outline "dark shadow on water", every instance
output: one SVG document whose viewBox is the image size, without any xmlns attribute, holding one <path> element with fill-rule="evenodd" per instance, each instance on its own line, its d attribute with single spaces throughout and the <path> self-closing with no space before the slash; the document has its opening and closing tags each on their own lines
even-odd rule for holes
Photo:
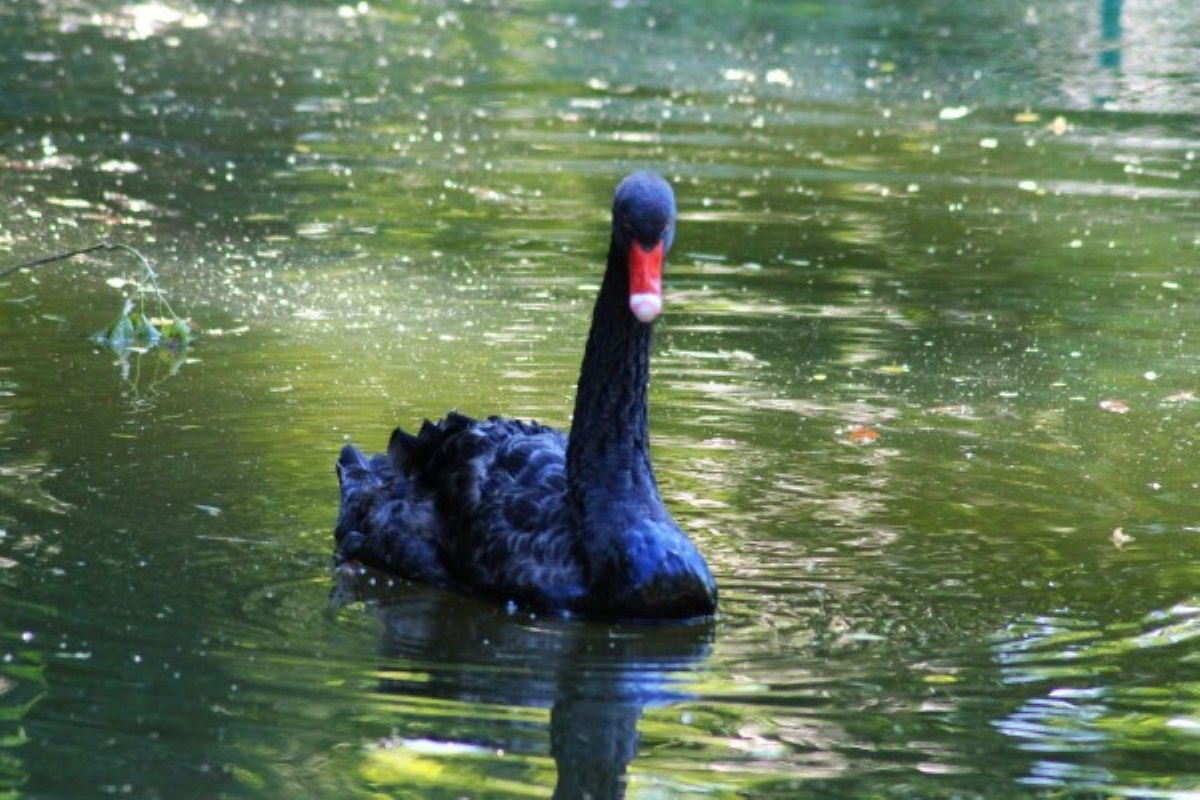
<svg viewBox="0 0 1200 800">
<path fill-rule="evenodd" d="M 557 768 L 556 798 L 622 798 L 626 792 L 626 772 L 639 747 L 638 725 L 644 710 L 687 700 L 686 679 L 710 654 L 714 629 L 713 621 L 665 625 L 625 624 L 567 619 L 506 610 L 481 601 L 422 586 L 394 586 L 384 590 L 373 587 L 369 576 L 341 573 L 332 595 L 335 607 L 364 599 L 383 624 L 380 652 L 402 674 L 418 677 L 381 679 L 378 692 L 469 703 L 487 707 L 550 709 L 550 750 Z M 515 741 L 533 738 L 526 724 L 524 733 L 513 731 Z M 497 742 L 468 742 L 493 747 Z"/>
</svg>

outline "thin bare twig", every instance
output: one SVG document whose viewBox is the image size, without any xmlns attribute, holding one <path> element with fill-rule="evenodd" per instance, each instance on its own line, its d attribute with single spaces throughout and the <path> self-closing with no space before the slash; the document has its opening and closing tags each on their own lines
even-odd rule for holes
<svg viewBox="0 0 1200 800">
<path fill-rule="evenodd" d="M 137 259 L 143 268 L 151 286 L 157 298 L 163 305 L 172 317 L 177 317 L 158 285 L 156 273 L 150 261 L 140 252 L 134 248 L 122 243 L 105 240 L 94 245 L 87 247 L 55 254 L 17 264 L 0 272 L 0 279 L 23 269 L 30 269 L 68 259 L 78 256 L 102 250 L 106 251 L 119 250 L 129 253 Z"/>
<path fill-rule="evenodd" d="M 0 272 L 0 279 L 23 269 L 29 269 L 100 250 L 110 250 L 122 247 L 132 251 L 132 248 L 106 241 L 88 247 L 56 254 L 21 263 Z M 140 258 L 140 254 L 133 251 Z"/>
</svg>

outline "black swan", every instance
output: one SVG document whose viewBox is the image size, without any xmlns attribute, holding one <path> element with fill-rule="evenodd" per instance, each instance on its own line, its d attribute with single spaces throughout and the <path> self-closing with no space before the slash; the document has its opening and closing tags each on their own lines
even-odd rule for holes
<svg viewBox="0 0 1200 800">
<path fill-rule="evenodd" d="M 595 306 L 579 381 L 570 436 L 540 424 L 492 417 L 482 422 L 454 412 L 436 424 L 426 421 L 415 436 L 395 429 L 386 454 L 367 459 L 353 445 L 344 446 L 337 463 L 342 503 L 335 531 L 338 562 L 357 562 L 409 579 L 472 591 L 533 608 L 615 618 L 646 619 L 687 618 L 714 614 L 718 591 L 704 558 L 675 522 L 660 498 L 649 455 L 647 392 L 653 322 L 662 309 L 662 267 L 675 230 L 675 202 L 669 183 L 653 173 L 637 172 L 623 180 L 613 196 L 611 240 L 606 270 Z"/>
</svg>

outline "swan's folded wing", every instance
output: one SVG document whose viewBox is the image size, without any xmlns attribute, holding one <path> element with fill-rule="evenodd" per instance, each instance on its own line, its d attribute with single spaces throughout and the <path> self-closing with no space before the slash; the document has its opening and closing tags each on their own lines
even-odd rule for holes
<svg viewBox="0 0 1200 800">
<path fill-rule="evenodd" d="M 538 424 L 497 418 L 479 421 L 453 413 L 439 423 L 427 423 L 415 437 L 392 441 L 391 458 L 411 469 L 421 485 L 430 487 L 445 531 L 441 544 L 445 567 L 457 581 L 503 598 L 543 606 L 565 608 L 584 591 L 585 578 L 581 550 L 570 517 L 566 486 L 566 438 L 558 431 Z"/>
</svg>

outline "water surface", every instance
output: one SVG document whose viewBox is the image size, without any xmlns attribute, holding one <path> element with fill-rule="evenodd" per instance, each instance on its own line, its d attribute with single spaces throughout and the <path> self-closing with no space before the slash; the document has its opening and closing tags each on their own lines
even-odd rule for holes
<svg viewBox="0 0 1200 800">
<path fill-rule="evenodd" d="M 1200 791 L 1200 472 L 1196 469 L 1200 222 L 1200 11 L 1188 2 L 700 3 L 665 8 L 643 3 L 47 3 L 0 5 L 0 267 L 112 237 L 149 255 L 174 306 L 192 317 L 199 338 L 181 361 L 135 351 L 122 359 L 88 339 L 115 316 L 139 266 L 115 252 L 0 278 L 0 794 L 34 797 L 425 797 L 632 796 L 1193 796 Z M 541 618 L 424 588 L 339 581 L 330 568 L 335 453 L 345 440 L 380 450 L 391 429 L 457 408 L 566 425 L 607 237 L 607 204 L 615 182 L 633 168 L 657 169 L 674 181 L 681 211 L 651 385 L 654 460 L 670 508 L 708 556 L 723 596 L 712 624 L 649 628 Z"/>
</svg>

